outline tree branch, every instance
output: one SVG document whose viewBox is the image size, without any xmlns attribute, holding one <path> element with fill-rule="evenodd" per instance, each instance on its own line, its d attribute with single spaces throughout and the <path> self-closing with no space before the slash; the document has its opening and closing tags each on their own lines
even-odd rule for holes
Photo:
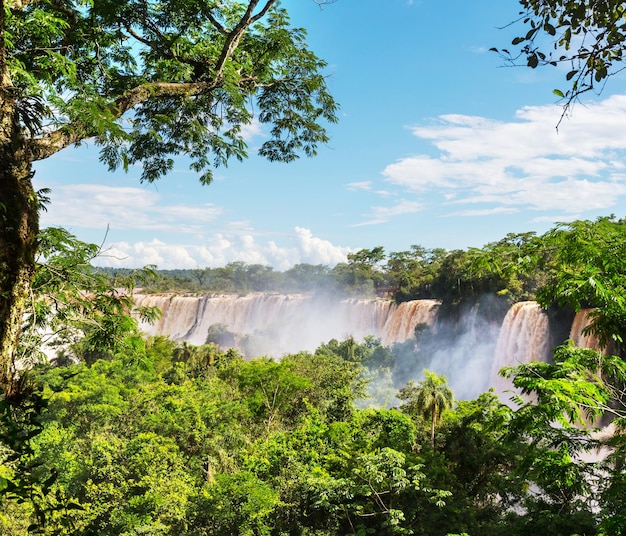
<svg viewBox="0 0 626 536">
<path fill-rule="evenodd" d="M 11 87 L 11 82 L 8 73 L 5 40 L 5 0 L 0 0 L 0 87 L 3 93 L 7 88 Z"/>
<path fill-rule="evenodd" d="M 253 15 L 254 10 L 257 6 L 260 0 L 251 0 L 245 13 L 239 22 L 227 36 L 219 58 L 216 64 L 216 78 L 220 78 L 219 77 L 227 59 L 231 56 L 238 46 L 241 39 L 247 28 L 255 22 L 262 18 L 276 2 L 278 0 L 268 0 L 262 9 L 255 15 Z"/>
<path fill-rule="evenodd" d="M 134 107 L 151 98 L 178 97 L 186 96 L 191 97 L 208 93 L 217 86 L 213 83 L 201 82 L 181 83 L 155 82 L 140 85 L 128 91 L 113 102 L 110 106 L 110 110 L 114 118 L 118 119 Z M 69 146 L 97 135 L 97 132 L 86 132 L 82 129 L 80 124 L 75 123 L 64 126 L 40 138 L 29 141 L 28 153 L 33 161 L 44 159 Z"/>
</svg>

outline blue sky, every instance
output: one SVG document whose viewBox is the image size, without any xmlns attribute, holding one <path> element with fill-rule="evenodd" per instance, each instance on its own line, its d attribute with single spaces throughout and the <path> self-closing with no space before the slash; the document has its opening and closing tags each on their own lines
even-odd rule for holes
<svg viewBox="0 0 626 536">
<path fill-rule="evenodd" d="M 613 214 L 626 215 L 626 84 L 623 77 L 613 77 L 601 94 L 588 94 L 556 131 L 561 109 L 552 89 L 564 87 L 564 69 L 507 68 L 489 48 L 508 46 L 516 30 L 506 25 L 517 18 L 519 4 L 513 0 L 339 0 L 321 9 L 311 0 L 283 0 L 295 26 L 307 28 L 310 47 L 328 62 L 329 87 L 341 107 L 339 124 L 329 126 L 331 140 L 314 159 L 304 157 L 291 164 L 269 163 L 253 155 L 263 137 L 257 124 L 249 128 L 250 159 L 217 170 L 214 184 L 202 187 L 182 156 L 172 173 L 154 185 L 140 184 L 138 169 L 110 174 L 99 162 L 94 144 L 68 149 L 36 165 L 35 186 L 52 188 L 52 203 L 42 217 L 42 226 L 65 226 L 81 240 L 104 244 L 105 253 L 97 265 L 135 267 L 153 263 L 162 269 L 222 266 L 231 261 L 266 264 L 282 271 L 300 262 L 333 265 L 357 249 L 384 246 L 386 253 L 407 250 L 412 244 L 449 249 L 479 247 L 513 232 L 544 232 L 557 222 Z"/>
</svg>

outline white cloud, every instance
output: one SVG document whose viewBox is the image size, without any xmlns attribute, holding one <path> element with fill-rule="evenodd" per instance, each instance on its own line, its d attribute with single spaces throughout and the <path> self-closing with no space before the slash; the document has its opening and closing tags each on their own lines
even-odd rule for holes
<svg viewBox="0 0 626 536">
<path fill-rule="evenodd" d="M 260 121 L 254 116 L 250 124 L 244 125 L 241 126 L 241 133 L 245 141 L 248 142 L 253 138 L 259 135 L 263 134 L 262 123 L 261 125 Z"/>
<path fill-rule="evenodd" d="M 462 210 L 454 213 L 468 215 L 493 214 L 498 208 L 561 211 L 569 213 L 606 209 L 615 205 L 618 197 L 626 194 L 624 159 L 626 155 L 626 139 L 623 135 L 623 126 L 626 122 L 626 95 L 617 95 L 600 102 L 576 106 L 570 116 L 556 129 L 562 110 L 559 106 L 531 106 L 517 111 L 514 120 L 507 122 L 495 121 L 487 118 L 454 114 L 442 115 L 433 124 L 413 127 L 412 132 L 418 138 L 429 141 L 438 152 L 436 156 L 424 154 L 409 156 L 387 166 L 383 172 L 387 181 L 415 193 L 436 192 L 453 204 L 490 203 L 487 208 Z"/>
<path fill-rule="evenodd" d="M 347 256 L 352 250 L 348 248 L 334 245 L 329 241 L 314 237 L 311 231 L 300 227 L 295 227 L 296 237 L 296 242 L 300 260 L 298 262 L 313 264 L 317 264 L 334 265 L 340 262 L 346 262 Z"/>
<path fill-rule="evenodd" d="M 392 195 L 389 191 L 380 189 L 374 190 L 372 181 L 358 181 L 346 184 L 346 189 L 349 191 L 359 191 L 372 192 L 381 197 L 388 197 Z"/>
<path fill-rule="evenodd" d="M 159 193 L 145 189 L 128 187 L 115 187 L 92 184 L 54 185 L 51 196 L 52 200 L 47 212 L 42 213 L 42 224 L 69 227 L 79 226 L 90 229 L 104 229 L 113 221 L 117 230 L 149 230 L 162 232 L 195 233 L 202 229 L 205 224 L 215 221 L 222 213 L 222 208 L 212 204 L 192 205 L 166 205 Z"/>
<path fill-rule="evenodd" d="M 371 191 L 372 189 L 372 181 L 359 181 L 357 182 L 352 182 L 347 184 L 346 187 L 349 191 L 356 191 L 360 190 L 365 191 Z"/>
<path fill-rule="evenodd" d="M 335 245 L 328 241 L 314 236 L 310 230 L 296 226 L 293 234 L 286 237 L 289 244 L 280 245 L 270 240 L 262 244 L 253 233 L 242 232 L 218 233 L 200 243 L 191 245 L 169 244 L 156 239 L 146 242 L 118 242 L 105 247 L 105 254 L 95 261 L 99 266 L 126 267 L 135 267 L 154 264 L 161 269 L 205 267 L 214 267 L 223 266 L 230 262 L 240 261 L 250 264 L 261 264 L 271 266 L 278 270 L 286 270 L 299 263 L 320 264 L 332 266 L 340 262 L 345 262 L 352 249 Z"/>
<path fill-rule="evenodd" d="M 495 207 L 496 208 L 485 209 L 467 210 L 450 213 L 449 216 L 483 216 L 499 214 L 510 214 L 518 212 L 518 210 L 513 208 Z"/>
<path fill-rule="evenodd" d="M 355 227 L 384 223 L 393 217 L 405 214 L 410 214 L 418 212 L 422 207 L 420 203 L 411 201 L 402 200 L 391 206 L 378 206 L 372 207 L 369 215 L 372 219 L 353 225 Z"/>
</svg>

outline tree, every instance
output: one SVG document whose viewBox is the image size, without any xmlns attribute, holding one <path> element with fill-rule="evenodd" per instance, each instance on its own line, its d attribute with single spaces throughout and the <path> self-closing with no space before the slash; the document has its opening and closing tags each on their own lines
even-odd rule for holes
<svg viewBox="0 0 626 536">
<path fill-rule="evenodd" d="M 325 265 L 314 265 L 303 263 L 295 265 L 284 273 L 284 283 L 288 291 L 303 291 L 318 290 L 328 286 L 330 268 Z"/>
<path fill-rule="evenodd" d="M 525 438 L 505 441 L 513 411 L 499 400 L 493 390 L 482 394 L 474 400 L 460 400 L 454 411 L 447 412 L 439 433 L 442 445 L 441 454 L 445 463 L 440 470 L 447 482 L 451 481 L 454 490 L 449 506 L 445 511 L 441 521 L 451 530 L 483 535 L 511 533 L 502 524 L 503 517 L 516 508 L 527 493 L 525 482 L 515 471 L 526 448 Z"/>
<path fill-rule="evenodd" d="M 576 311 L 589 307 L 594 308 L 590 314 L 592 321 L 586 330 L 596 336 L 600 345 L 608 351 L 614 352 L 624 358 L 626 354 L 624 340 L 626 333 L 626 220 L 616 220 L 612 217 L 600 217 L 596 221 L 584 220 L 558 225 L 542 237 L 542 241 L 535 244 L 538 251 L 550 250 L 550 254 L 546 261 L 548 275 L 547 280 L 536 296 L 539 303 L 546 308 L 555 303 L 562 307 L 569 307 Z"/>
<path fill-rule="evenodd" d="M 211 271 L 210 268 L 199 268 L 195 269 L 191 269 L 190 271 L 191 275 L 197 280 L 199 288 L 203 288 L 210 276 Z"/>
<path fill-rule="evenodd" d="M 520 58 L 525 58 L 527 66 L 533 68 L 544 65 L 559 67 L 568 66 L 566 81 L 571 85 L 564 91 L 555 88 L 554 93 L 564 100 L 564 115 L 568 112 L 569 108 L 583 93 L 602 88 L 606 82 L 607 78 L 622 70 L 623 53 L 626 46 L 626 7 L 623 2 L 615 0 L 594 1 L 580 0 L 519 0 L 523 9 L 518 20 L 526 25 L 527 31 L 512 39 L 512 45 L 519 47 L 519 53 L 506 50 L 491 49 L 502 54 L 506 61 L 516 64 Z M 549 38 L 546 44 L 544 37 Z"/>
<path fill-rule="evenodd" d="M 335 122 L 337 106 L 328 92 L 322 71 L 326 65 L 307 48 L 305 30 L 290 27 L 287 14 L 277 0 L 219 1 L 166 0 L 162 1 L 119 0 L 0 0 L 0 385 L 9 386 L 14 378 L 15 355 L 34 271 L 39 232 L 38 215 L 42 199 L 32 186 L 32 162 L 44 159 L 67 147 L 91 139 L 100 149 L 100 160 L 112 170 L 142 163 L 142 181 L 156 181 L 173 168 L 173 155 L 187 154 L 202 183 L 211 183 L 211 168 L 248 156 L 241 128 L 256 119 L 269 127 L 269 136 L 258 152 L 271 161 L 292 161 L 301 153 L 315 156 L 318 146 L 328 140 L 324 122 Z"/>
<path fill-rule="evenodd" d="M 216 323 L 209 326 L 205 343 L 207 344 L 212 343 L 219 346 L 227 348 L 231 348 L 236 346 L 236 334 L 228 330 L 228 325 L 223 323 Z"/>
<path fill-rule="evenodd" d="M 448 385 L 446 378 L 426 369 L 424 370 L 425 378 L 416 385 L 411 381 L 403 388 L 399 390 L 398 399 L 405 401 L 403 408 L 407 413 L 415 413 L 430 421 L 431 425 L 431 443 L 434 449 L 435 443 L 435 429 L 440 418 L 444 410 L 452 408 L 454 401 L 454 393 Z"/>
<path fill-rule="evenodd" d="M 508 425 L 508 440 L 519 441 L 520 437 L 527 443 L 517 472 L 540 492 L 529 497 L 524 506 L 527 513 L 521 534 L 547 527 L 552 534 L 591 534 L 591 527 L 597 524 L 597 517 L 610 530 L 597 532 L 603 534 L 621 534 L 621 529 L 615 529 L 615 520 L 623 525 L 623 489 L 624 431 L 625 414 L 623 403 L 623 386 L 626 381 L 626 363 L 620 358 L 589 349 L 575 347 L 571 342 L 556 348 L 553 363 L 535 362 L 502 369 L 501 374 L 513 379 L 513 383 L 524 395 L 533 395 L 525 400 L 519 395 L 512 399 L 521 406 L 513 413 Z M 602 417 L 612 416 L 615 430 L 612 434 L 593 435 L 589 423 L 597 422 Z M 611 447 L 607 457 L 598 456 L 598 448 L 606 441 Z"/>
<path fill-rule="evenodd" d="M 389 254 L 386 265 L 385 275 L 389 283 L 396 288 L 394 295 L 396 301 L 404 301 L 416 299 L 432 298 L 432 283 L 446 254 L 445 250 L 440 248 L 428 249 L 418 245 L 412 245 L 410 251 L 393 252 Z"/>
<path fill-rule="evenodd" d="M 350 293 L 355 294 L 372 294 L 376 287 L 380 285 L 384 278 L 381 268 L 381 264 L 385 258 L 384 248 L 379 246 L 370 250 L 366 249 L 362 249 L 347 256 L 348 262 L 338 264 L 333 268 L 332 273 L 339 284 Z"/>
<path fill-rule="evenodd" d="M 46 228 L 39 233 L 35 273 L 31 284 L 32 294 L 29 311 L 23 318 L 21 337 L 17 357 L 22 364 L 27 365 L 46 360 L 46 351 L 50 354 L 56 350 L 58 364 L 59 350 L 70 360 L 80 358 L 84 361 L 113 354 L 131 345 L 139 355 L 138 340 L 139 336 L 138 323 L 130 314 L 133 303 L 132 294 L 135 282 L 145 280 L 151 276 L 151 269 L 129 271 L 127 275 L 110 278 L 101 272 L 94 270 L 90 263 L 100 252 L 100 246 L 81 242 L 63 228 Z M 147 322 L 155 320 L 159 313 L 153 308 L 139 307 L 134 310 Z"/>
</svg>

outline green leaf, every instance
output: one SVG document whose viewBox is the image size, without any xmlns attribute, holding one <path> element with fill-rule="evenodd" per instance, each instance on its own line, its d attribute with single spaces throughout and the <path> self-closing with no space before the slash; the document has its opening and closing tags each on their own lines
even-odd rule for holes
<svg viewBox="0 0 626 536">
<path fill-rule="evenodd" d="M 576 70 L 573 70 L 567 73 L 566 78 L 568 81 L 572 79 L 578 72 L 577 68 Z"/>
</svg>

